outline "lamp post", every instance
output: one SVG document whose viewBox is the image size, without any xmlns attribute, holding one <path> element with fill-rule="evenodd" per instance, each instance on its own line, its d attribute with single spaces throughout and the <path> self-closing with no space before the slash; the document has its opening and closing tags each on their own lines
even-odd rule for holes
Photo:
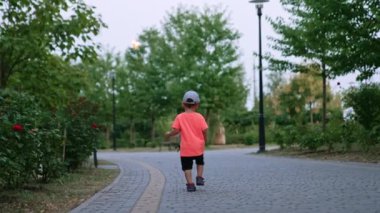
<svg viewBox="0 0 380 213">
<path fill-rule="evenodd" d="M 113 150 L 116 151 L 116 136 L 115 131 L 116 121 L 116 117 L 115 100 L 115 81 L 116 75 L 115 71 L 111 71 L 109 74 L 109 75 L 112 80 L 112 113 L 113 119 L 112 132 Z"/>
<path fill-rule="evenodd" d="M 262 13 L 263 3 L 270 1 L 268 0 L 251 0 L 250 3 L 252 3 L 256 4 L 257 12 L 259 23 L 259 151 L 257 152 L 265 152 L 265 133 L 264 118 L 263 97 L 263 92 L 262 65 L 262 56 L 261 35 L 261 19 Z"/>
</svg>

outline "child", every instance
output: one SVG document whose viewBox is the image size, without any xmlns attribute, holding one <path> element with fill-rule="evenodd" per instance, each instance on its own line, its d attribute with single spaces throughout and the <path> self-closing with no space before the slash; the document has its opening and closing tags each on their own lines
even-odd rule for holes
<svg viewBox="0 0 380 213">
<path fill-rule="evenodd" d="M 196 187 L 192 180 L 192 171 L 193 161 L 196 160 L 197 175 L 196 180 L 196 184 L 200 186 L 204 185 L 203 171 L 204 165 L 204 159 L 203 155 L 205 146 L 205 142 L 207 141 L 207 132 L 208 126 L 204 118 L 201 114 L 196 111 L 199 106 L 200 100 L 199 95 L 194 91 L 189 91 L 184 94 L 182 105 L 185 111 L 177 115 L 172 125 L 172 130 L 166 133 L 165 136 L 166 140 L 175 135 L 179 133 L 181 137 L 180 150 L 181 163 L 187 183 L 186 185 L 189 192 L 196 191 Z"/>
</svg>

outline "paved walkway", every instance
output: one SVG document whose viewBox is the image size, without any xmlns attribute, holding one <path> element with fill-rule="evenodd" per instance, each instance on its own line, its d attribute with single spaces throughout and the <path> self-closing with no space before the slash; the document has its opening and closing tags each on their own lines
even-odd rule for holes
<svg viewBox="0 0 380 213">
<path fill-rule="evenodd" d="M 178 152 L 141 153 L 99 152 L 99 158 L 117 163 L 121 170 L 120 175 L 112 184 L 72 211 L 73 213 L 82 212 L 126 212 L 193 213 L 211 212 L 220 213 L 284 212 L 301 213 L 319 212 L 348 213 L 353 212 L 380 213 L 380 164 L 347 163 L 285 158 L 248 154 L 257 151 L 254 149 L 230 149 L 232 150 L 207 151 L 205 157 L 205 170 L 206 186 L 198 187 L 196 192 L 186 192 L 184 179 L 180 165 Z"/>
</svg>

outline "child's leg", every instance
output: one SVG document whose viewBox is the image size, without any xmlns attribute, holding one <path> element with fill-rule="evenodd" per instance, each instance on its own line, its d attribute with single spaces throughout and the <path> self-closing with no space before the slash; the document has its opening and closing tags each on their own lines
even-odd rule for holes
<svg viewBox="0 0 380 213">
<path fill-rule="evenodd" d="M 185 177 L 188 184 L 189 184 L 193 183 L 192 178 L 192 170 L 184 170 Z"/>
<path fill-rule="evenodd" d="M 203 186 L 204 184 L 203 172 L 204 170 L 204 162 L 203 155 L 196 157 L 197 170 L 196 185 Z"/>
<path fill-rule="evenodd" d="M 197 167 L 196 166 L 197 170 L 197 176 L 199 177 L 203 177 L 204 165 L 204 159 L 203 155 L 199 156 L 198 156 L 195 158 Z"/>
<path fill-rule="evenodd" d="M 204 165 L 197 165 L 197 176 L 199 177 L 203 177 L 203 175 Z"/>
<path fill-rule="evenodd" d="M 181 157 L 182 170 L 183 170 L 185 177 L 186 181 L 188 184 L 193 183 L 192 178 L 192 169 L 193 159 L 190 157 Z"/>
</svg>

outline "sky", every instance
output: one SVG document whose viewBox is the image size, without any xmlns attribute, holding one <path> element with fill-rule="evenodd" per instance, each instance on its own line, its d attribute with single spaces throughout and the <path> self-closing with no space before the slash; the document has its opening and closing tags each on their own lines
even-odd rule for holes
<svg viewBox="0 0 380 213">
<path fill-rule="evenodd" d="M 250 93 L 247 99 L 247 108 L 252 108 L 254 77 L 253 64 L 258 64 L 258 58 L 253 58 L 253 52 L 258 52 L 258 20 L 257 11 L 255 5 L 246 0 L 163 0 L 159 1 L 145 0 L 85 0 L 86 3 L 96 7 L 95 11 L 101 15 L 102 19 L 109 27 L 102 30 L 100 35 L 93 39 L 101 44 L 108 49 L 117 52 L 124 52 L 132 43 L 145 28 L 154 27 L 160 28 L 162 23 L 169 12 L 180 5 L 201 7 L 217 5 L 226 8 L 232 28 L 236 29 L 241 35 L 238 45 L 241 56 L 240 60 L 243 64 L 245 71 L 245 83 L 250 89 Z M 269 48 L 267 36 L 271 36 L 275 35 L 273 30 L 265 17 L 277 18 L 278 17 L 288 18 L 289 16 L 283 8 L 279 0 L 271 0 L 264 4 L 262 22 L 262 50 L 263 54 L 270 52 L 273 55 L 281 55 Z M 347 88 L 355 82 L 354 74 L 345 77 L 341 77 L 331 81 L 330 84 L 335 91 Z M 258 78 L 256 69 L 256 91 L 256 95 L 258 92 Z M 268 71 L 264 71 L 263 85 L 267 84 L 265 77 Z M 336 84 L 340 81 L 340 87 Z"/>
</svg>

